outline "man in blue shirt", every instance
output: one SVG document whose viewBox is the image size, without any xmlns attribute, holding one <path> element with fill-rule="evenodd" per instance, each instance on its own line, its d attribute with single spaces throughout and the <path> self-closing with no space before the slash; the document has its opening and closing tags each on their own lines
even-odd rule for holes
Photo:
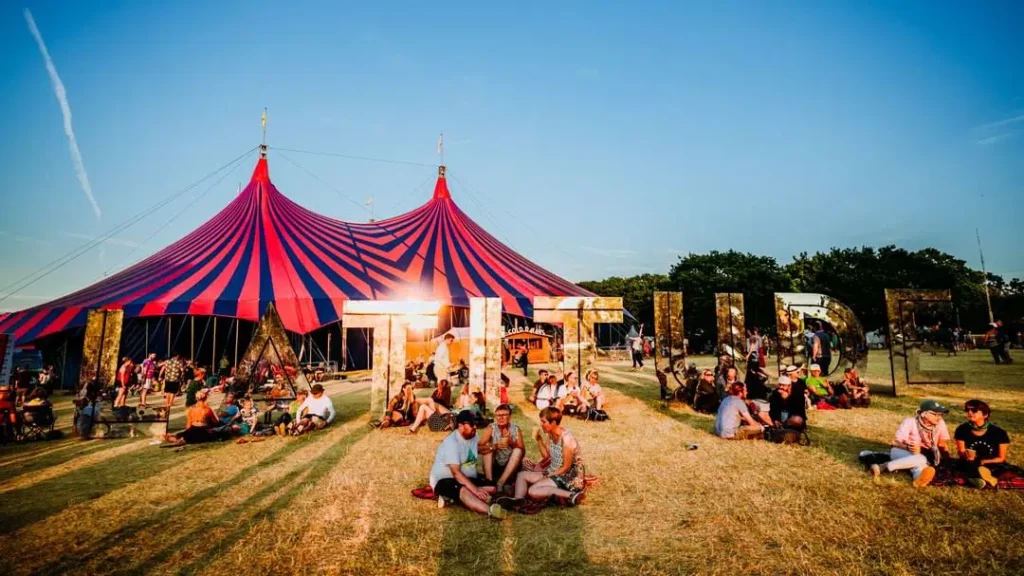
<svg viewBox="0 0 1024 576">
<path fill-rule="evenodd" d="M 829 334 L 825 330 L 822 322 L 818 321 L 816 324 L 813 342 L 813 352 L 812 356 L 813 362 L 819 366 L 824 376 L 828 376 L 831 360 L 831 339 Z"/>
</svg>

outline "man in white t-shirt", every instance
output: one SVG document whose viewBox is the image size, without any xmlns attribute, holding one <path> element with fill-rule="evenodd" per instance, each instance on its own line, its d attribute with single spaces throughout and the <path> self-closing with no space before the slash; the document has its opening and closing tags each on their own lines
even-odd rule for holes
<svg viewBox="0 0 1024 576">
<path fill-rule="evenodd" d="M 297 430 L 304 432 L 316 429 L 321 429 L 332 423 L 336 415 L 336 411 L 330 398 L 324 392 L 322 384 L 314 384 L 311 388 L 311 393 L 296 410 Z"/>
<path fill-rule="evenodd" d="M 491 496 L 496 490 L 492 482 L 477 477 L 477 464 L 479 460 L 478 439 L 476 432 L 476 417 L 470 410 L 459 412 L 456 418 L 455 429 L 439 446 L 429 476 L 429 483 L 432 489 L 439 497 L 439 503 L 442 507 L 447 500 L 459 502 L 472 511 L 499 519 L 506 517 L 506 511 L 498 505 L 491 503 Z"/>
<path fill-rule="evenodd" d="M 451 363 L 450 360 L 449 346 L 454 340 L 454 335 L 450 332 L 445 334 L 434 354 L 434 369 L 435 375 L 438 381 L 443 380 L 450 380 Z"/>
</svg>

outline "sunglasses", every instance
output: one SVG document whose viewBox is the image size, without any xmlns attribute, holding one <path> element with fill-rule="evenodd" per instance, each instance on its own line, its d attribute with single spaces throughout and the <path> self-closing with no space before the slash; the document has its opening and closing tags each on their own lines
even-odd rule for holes
<svg viewBox="0 0 1024 576">
<path fill-rule="evenodd" d="M 983 412 L 979 409 L 975 408 L 965 408 L 965 413 L 978 413 Z"/>
</svg>

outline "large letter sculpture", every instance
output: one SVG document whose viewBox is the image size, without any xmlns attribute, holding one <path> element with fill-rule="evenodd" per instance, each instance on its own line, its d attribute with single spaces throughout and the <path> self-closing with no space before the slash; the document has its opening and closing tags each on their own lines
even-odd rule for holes
<svg viewBox="0 0 1024 576">
<path fill-rule="evenodd" d="M 594 323 L 621 323 L 623 319 L 623 306 L 621 297 L 534 297 L 534 322 L 561 324 L 563 328 L 563 371 L 575 370 L 579 374 L 585 366 L 593 364 L 596 360 L 596 340 L 594 336 Z"/>
<path fill-rule="evenodd" d="M 118 358 L 123 320 L 123 310 L 90 310 L 88 314 L 82 354 L 82 360 L 79 377 L 79 388 L 83 387 L 95 379 L 105 388 L 114 383 L 119 362 Z"/>
<path fill-rule="evenodd" d="M 276 381 L 279 377 L 292 388 L 290 392 L 293 398 L 298 388 L 307 388 L 308 384 L 301 369 L 299 359 L 292 346 L 288 335 L 272 301 L 267 307 L 245 352 L 239 362 L 235 376 L 236 382 L 245 385 L 250 395 L 256 396 L 264 393 L 263 385 L 268 375 L 273 375 Z"/>
<path fill-rule="evenodd" d="M 341 324 L 346 328 L 373 328 L 373 369 L 370 411 L 374 417 L 384 413 L 389 397 L 399 390 L 404 380 L 407 334 L 408 328 L 436 328 L 440 303 L 432 301 L 345 301 Z"/>
<path fill-rule="evenodd" d="M 496 396 L 499 390 L 501 373 L 502 313 L 501 298 L 470 298 L 470 359 L 469 366 L 471 383 L 482 384 L 485 395 Z"/>
<path fill-rule="evenodd" d="M 744 307 L 744 298 L 742 293 L 716 293 L 717 341 L 719 355 L 732 356 L 735 365 L 739 368 L 745 357 L 746 341 Z"/>
<path fill-rule="evenodd" d="M 775 308 L 777 321 L 778 343 L 777 359 L 779 372 L 787 365 L 807 365 L 810 352 L 804 333 L 805 327 L 804 317 L 809 317 L 829 323 L 839 335 L 841 350 L 831 352 L 833 356 L 838 356 L 838 361 L 831 364 L 830 372 L 838 371 L 840 367 L 854 367 L 861 371 L 867 368 L 867 351 L 865 334 L 862 325 L 852 310 L 839 301 L 826 295 L 813 293 L 775 293 Z"/>
<path fill-rule="evenodd" d="M 921 370 L 920 365 L 920 349 L 923 342 L 918 337 L 915 313 L 919 306 L 952 303 L 951 291 L 944 290 L 886 289 L 885 294 L 888 324 L 888 344 L 894 396 L 898 394 L 898 386 L 928 384 L 963 384 L 965 380 L 963 371 L 937 370 Z"/>
<path fill-rule="evenodd" d="M 655 366 L 661 388 L 661 396 L 663 400 L 669 398 L 669 392 L 664 377 L 671 373 L 679 384 L 684 384 L 683 375 L 685 371 L 686 352 L 684 342 L 683 292 L 667 292 L 655 291 L 654 296 Z"/>
</svg>

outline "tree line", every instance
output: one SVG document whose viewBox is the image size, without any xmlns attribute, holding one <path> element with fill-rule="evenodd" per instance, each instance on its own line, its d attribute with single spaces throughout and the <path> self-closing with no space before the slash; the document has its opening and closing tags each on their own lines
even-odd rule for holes
<svg viewBox="0 0 1024 576">
<path fill-rule="evenodd" d="M 885 327 L 886 321 L 884 288 L 950 289 L 954 298 L 950 321 L 976 333 L 984 332 L 988 322 L 984 285 L 985 275 L 954 256 L 932 248 L 910 251 L 890 245 L 876 249 L 871 247 L 833 249 L 825 253 L 800 253 L 790 264 L 780 265 L 775 258 L 731 251 L 682 255 L 666 274 L 649 273 L 628 277 L 613 276 L 602 280 L 578 282 L 579 286 L 602 296 L 622 296 L 625 308 L 640 322 L 653 327 L 653 291 L 683 291 L 685 331 L 693 346 L 714 336 L 715 328 L 714 293 L 719 292 L 740 292 L 744 294 L 747 327 L 757 326 L 773 334 L 775 325 L 773 294 L 777 292 L 809 292 L 826 294 L 844 303 L 854 311 L 868 332 Z M 994 316 L 1007 322 L 1019 322 L 1024 315 L 1024 281 L 1016 278 L 1008 280 L 989 272 L 988 277 Z"/>
</svg>

